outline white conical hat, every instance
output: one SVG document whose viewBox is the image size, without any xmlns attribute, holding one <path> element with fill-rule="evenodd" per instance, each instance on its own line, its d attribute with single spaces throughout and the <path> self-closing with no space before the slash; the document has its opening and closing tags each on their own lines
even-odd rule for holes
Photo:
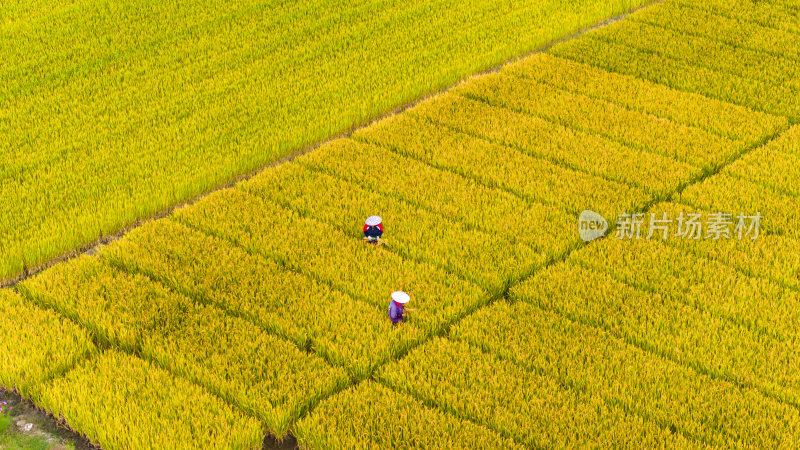
<svg viewBox="0 0 800 450">
<path fill-rule="evenodd" d="M 371 226 L 376 226 L 382 223 L 382 221 L 381 217 L 377 216 L 370 216 L 365 220 L 366 225 Z"/>
<path fill-rule="evenodd" d="M 392 293 L 392 300 L 400 304 L 404 304 L 409 302 L 411 297 L 407 294 L 401 291 L 396 291 Z"/>
</svg>

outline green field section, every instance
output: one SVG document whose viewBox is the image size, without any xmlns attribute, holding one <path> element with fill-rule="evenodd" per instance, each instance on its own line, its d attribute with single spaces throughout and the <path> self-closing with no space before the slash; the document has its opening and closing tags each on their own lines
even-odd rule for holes
<svg viewBox="0 0 800 450">
<path fill-rule="evenodd" d="M 0 280 L 8 280 L 51 259 L 81 247 L 314 144 L 344 132 L 462 79 L 642 4 L 645 0 L 491 1 L 314 0 L 299 2 L 282 0 L 204 1 L 192 5 L 142 0 L 113 5 L 97 0 L 79 0 L 53 4 L 27 0 L 0 5 L 0 199 Z"/>
<path fill-rule="evenodd" d="M 0 357 L 0 384 L 18 390 L 105 448 L 205 446 L 260 448 L 256 435 L 294 436 L 302 448 L 709 448 L 796 448 L 800 439 L 800 256 L 800 192 L 795 185 L 800 165 L 800 107 L 792 38 L 800 2 L 665 1 L 446 90 L 151 221 L 88 254 L 60 263 L 0 293 L 0 310 L 12 323 L 0 323 L 0 337 L 14 343 Z M 261 4 L 246 4 L 225 22 L 206 22 L 214 14 L 160 7 L 197 23 L 183 36 L 146 35 L 161 58 L 172 58 L 165 43 L 201 42 L 216 26 L 234 34 L 242 23 L 275 48 L 309 32 L 308 48 L 288 48 L 274 63 L 288 85 L 312 72 L 326 82 L 286 100 L 279 121 L 267 100 L 257 100 L 236 134 L 227 129 L 226 115 L 255 82 L 246 76 L 269 65 L 255 45 L 225 47 L 241 78 L 234 89 L 209 77 L 203 86 L 217 86 L 218 106 L 175 118 L 189 128 L 150 124 L 136 142 L 160 155 L 145 137 L 160 127 L 179 133 L 212 122 L 225 136 L 203 148 L 182 145 L 166 167 L 185 169 L 198 160 L 210 169 L 251 167 L 373 115 L 382 108 L 441 86 L 417 79 L 446 71 L 451 82 L 461 65 L 438 56 L 507 40 L 517 47 L 524 41 L 500 32 L 538 7 L 478 3 L 472 28 L 457 27 L 429 50 L 394 51 L 400 64 L 365 89 L 366 76 L 377 76 L 376 61 L 355 61 L 351 38 L 363 32 L 375 52 L 400 42 L 391 30 L 427 12 L 420 33 L 429 33 L 450 19 L 429 13 L 448 7 L 456 14 L 465 6 L 442 2 L 407 5 L 407 14 L 368 14 L 371 1 L 335 11 L 358 22 L 357 32 L 323 16 L 311 18 L 308 4 L 284 3 L 269 33 L 250 23 Z M 678 217 L 712 217 L 727 213 L 729 236 L 716 240 L 705 227 L 697 240 L 681 237 Z M 585 210 L 598 211 L 610 224 L 606 237 L 589 243 L 580 240 L 578 215 Z M 411 294 L 406 321 L 393 326 L 386 316 L 393 290 Z M 345 67 L 313 63 L 323 54 L 338 52 L 343 62 L 358 62 L 349 82 L 325 74 Z M 11 7 L 0 32 L 23 26 L 39 5 L 29 2 Z M 385 229 L 381 245 L 365 243 L 361 227 L 370 215 L 381 215 Z M 363 98 L 402 78 L 417 89 L 372 103 Z M 641 213 L 641 239 L 627 239 L 617 224 L 625 213 Z M 737 216 L 762 216 L 758 235 L 735 236 Z M 545 16 L 560 24 L 578 4 L 553 3 Z M 22 83 L 0 89 L 7 98 L 23 99 L 39 85 Z M 203 171 L 159 178 L 177 189 Z M 49 78 L 36 71 L 49 86 L 69 89 L 76 78 Z M 138 61 L 139 53 L 119 53 L 105 64 Z M 41 332 L 13 326 L 29 315 Z M 665 231 L 649 228 L 665 214 L 672 219 Z M 154 98 L 164 111 L 183 106 Z M 13 64 L 2 73 L 33 69 Z M 39 14 L 72 14 L 70 7 Z M 507 8 L 503 21 L 487 20 Z M 739 43 L 734 22 L 746 30 Z M 228 154 L 214 150 L 235 141 Z M 136 182 L 158 190 L 143 176 Z M 219 68 L 219 79 L 235 75 Z M 205 45 L 231 44 L 221 38 Z M 248 153 L 259 142 L 260 156 Z M 93 7 L 88 0 L 72 8 Z"/>
</svg>

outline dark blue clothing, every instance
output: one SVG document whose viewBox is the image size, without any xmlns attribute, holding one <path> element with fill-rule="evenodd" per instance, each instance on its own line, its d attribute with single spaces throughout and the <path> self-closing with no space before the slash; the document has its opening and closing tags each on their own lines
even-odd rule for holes
<svg viewBox="0 0 800 450">
<path fill-rule="evenodd" d="M 392 320 L 393 324 L 396 324 L 403 321 L 403 314 L 404 306 L 392 300 L 389 307 L 389 318 Z"/>
<path fill-rule="evenodd" d="M 364 232 L 365 237 L 372 238 L 379 238 L 383 235 L 383 230 L 378 226 L 369 226 L 365 227 Z"/>
</svg>

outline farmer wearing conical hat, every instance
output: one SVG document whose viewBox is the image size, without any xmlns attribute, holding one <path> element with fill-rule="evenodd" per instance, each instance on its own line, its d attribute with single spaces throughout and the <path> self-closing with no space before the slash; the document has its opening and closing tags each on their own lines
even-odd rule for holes
<svg viewBox="0 0 800 450">
<path fill-rule="evenodd" d="M 378 216 L 371 216 L 366 219 L 363 229 L 364 235 L 368 242 L 375 244 L 379 243 L 379 240 L 383 233 L 384 229 L 382 223 L 382 219 Z"/>
<path fill-rule="evenodd" d="M 405 306 L 410 300 L 410 296 L 402 291 L 397 291 L 392 293 L 392 300 L 389 307 L 389 317 L 392 321 L 393 325 L 403 321 L 405 318 Z"/>
</svg>

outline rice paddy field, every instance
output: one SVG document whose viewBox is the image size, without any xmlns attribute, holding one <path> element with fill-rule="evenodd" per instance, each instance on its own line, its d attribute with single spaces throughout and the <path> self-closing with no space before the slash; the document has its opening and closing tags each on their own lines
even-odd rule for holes
<svg viewBox="0 0 800 450">
<path fill-rule="evenodd" d="M 800 444 L 800 20 L 800 1 L 709 0 L 524 2 L 258 1 L 188 5 L 137 0 L 123 6 L 86 0 L 51 5 L 28 0 L 0 7 L 0 135 L 8 137 L 0 145 L 0 275 L 9 285 L 0 291 L 0 386 L 17 392 L 102 448 L 261 448 L 267 437 L 295 440 L 301 448 L 797 448 Z M 683 223 L 671 222 L 663 230 L 668 239 L 623 239 L 620 214 L 641 214 L 644 234 L 662 217 L 713 216 L 728 213 L 728 238 L 679 238 Z M 611 222 L 605 237 L 586 243 L 578 234 L 578 216 L 589 209 Z M 393 326 L 386 315 L 391 293 L 400 289 L 412 297 L 407 321 Z M 363 242 L 363 219 L 376 213 L 383 218 L 385 243 L 377 247 Z M 736 240 L 736 216 L 763 216 L 758 233 Z M 102 238 L 126 229 L 119 239 Z"/>
</svg>

